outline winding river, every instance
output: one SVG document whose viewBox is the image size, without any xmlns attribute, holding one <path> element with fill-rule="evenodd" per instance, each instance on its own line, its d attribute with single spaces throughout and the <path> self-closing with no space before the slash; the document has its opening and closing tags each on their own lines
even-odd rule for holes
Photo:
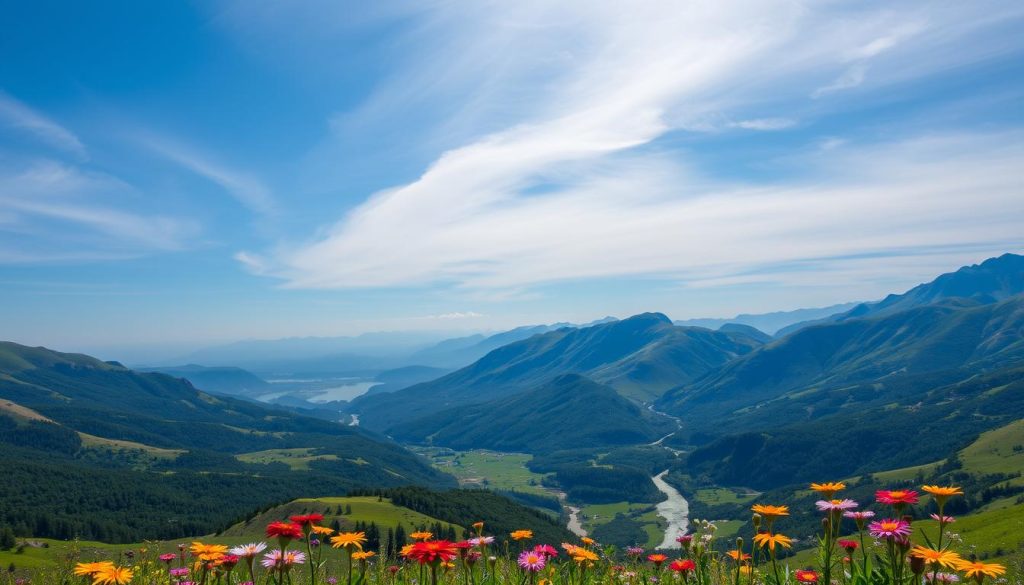
<svg viewBox="0 0 1024 585">
<path fill-rule="evenodd" d="M 688 527 L 689 520 L 688 518 L 689 508 L 687 500 L 672 486 L 665 481 L 664 477 L 669 472 L 666 470 L 651 478 L 657 489 L 667 496 L 666 500 L 656 505 L 657 513 L 666 520 L 668 524 L 663 541 L 657 548 L 662 549 L 678 549 L 682 546 L 675 540 L 677 536 L 685 533 Z"/>
</svg>

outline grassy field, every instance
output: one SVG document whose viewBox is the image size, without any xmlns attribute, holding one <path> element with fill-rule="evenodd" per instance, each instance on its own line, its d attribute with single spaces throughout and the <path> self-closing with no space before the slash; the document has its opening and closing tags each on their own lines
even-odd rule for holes
<svg viewBox="0 0 1024 585">
<path fill-rule="evenodd" d="M 484 450 L 462 451 L 431 448 L 417 451 L 428 457 L 438 469 L 455 475 L 461 485 L 468 487 L 483 487 L 500 490 L 513 490 L 540 494 L 551 495 L 551 492 L 540 485 L 543 475 L 532 472 L 525 465 L 533 456 L 519 453 L 502 453 Z"/>
<path fill-rule="evenodd" d="M 394 528 L 401 524 L 410 532 L 415 528 L 433 525 L 437 520 L 433 518 L 393 504 L 387 499 L 380 501 L 375 497 L 331 497 L 297 500 L 272 509 L 247 522 L 235 525 L 222 534 L 180 539 L 174 541 L 124 544 L 110 544 L 87 541 L 62 541 L 47 539 L 19 539 L 19 543 L 29 544 L 10 551 L 0 551 L 0 567 L 7 568 L 13 563 L 16 568 L 31 569 L 50 567 L 72 558 L 95 560 L 109 559 L 115 560 L 126 551 L 144 548 L 156 549 L 162 552 L 176 551 L 179 543 L 189 543 L 195 540 L 211 543 L 234 545 L 265 540 L 264 529 L 269 522 L 285 518 L 289 515 L 315 511 L 325 513 L 325 523 L 329 525 L 336 519 L 343 530 L 351 527 L 357 522 L 376 523 L 381 529 Z M 339 515 L 335 513 L 340 507 L 343 511 L 351 506 L 351 514 Z M 448 528 L 452 524 L 441 522 L 442 527 Z M 461 527 L 455 527 L 460 534 Z"/>
<path fill-rule="evenodd" d="M 290 449 L 276 449 L 240 454 L 235 457 L 242 462 L 263 464 L 272 463 L 283 463 L 293 470 L 308 470 L 311 461 L 320 460 L 338 460 L 337 455 L 330 454 L 322 455 L 316 453 L 318 449 L 312 448 L 292 448 Z"/>
</svg>

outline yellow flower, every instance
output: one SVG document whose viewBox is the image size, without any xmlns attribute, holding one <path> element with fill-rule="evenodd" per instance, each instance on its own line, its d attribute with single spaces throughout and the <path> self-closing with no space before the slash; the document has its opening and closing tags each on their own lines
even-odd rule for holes
<svg viewBox="0 0 1024 585">
<path fill-rule="evenodd" d="M 324 526 L 313 525 L 311 528 L 314 533 L 321 535 L 329 535 L 334 533 L 334 529 Z"/>
<path fill-rule="evenodd" d="M 756 504 L 751 507 L 752 511 L 768 519 L 772 519 L 783 516 L 789 516 L 789 511 L 788 506 L 765 505 L 761 504 Z"/>
<path fill-rule="evenodd" d="M 414 532 L 409 535 L 412 539 L 422 541 L 430 540 L 433 536 L 432 532 L 421 531 L 417 531 L 419 532 Z"/>
<path fill-rule="evenodd" d="M 364 532 L 343 532 L 330 538 L 330 541 L 333 548 L 346 548 L 353 547 L 362 550 L 362 544 L 368 541 Z"/>
<path fill-rule="evenodd" d="M 190 552 L 197 558 L 202 561 L 216 561 L 223 557 L 227 552 L 228 548 L 226 545 L 206 544 L 199 542 L 193 542 L 190 547 Z"/>
<path fill-rule="evenodd" d="M 922 486 L 922 490 L 932 495 L 936 501 L 937 504 L 941 506 L 951 497 L 957 495 L 964 495 L 961 487 L 951 486 L 926 485 Z"/>
<path fill-rule="evenodd" d="M 473 523 L 472 526 L 478 532 L 482 530 L 484 526 L 484 522 L 480 521 Z"/>
<path fill-rule="evenodd" d="M 753 570 L 751 566 L 749 565 L 743 565 L 739 567 L 739 570 L 742 576 L 746 577 L 750 576 Z"/>
<path fill-rule="evenodd" d="M 841 482 L 826 482 L 824 483 L 810 483 L 810 489 L 812 490 L 821 493 L 825 499 L 831 499 L 835 493 L 846 488 L 845 484 Z"/>
<path fill-rule="evenodd" d="M 533 534 L 532 530 L 516 530 L 510 533 L 510 537 L 514 540 L 520 540 L 529 539 L 533 538 Z"/>
<path fill-rule="evenodd" d="M 582 547 L 575 547 L 574 550 L 569 552 L 570 556 L 577 562 L 592 561 L 597 561 L 599 557 L 597 554 L 590 550 Z"/>
<path fill-rule="evenodd" d="M 952 569 L 955 568 L 964 561 L 959 555 L 951 551 L 943 550 L 937 550 L 919 545 L 916 545 L 910 552 L 911 556 L 922 559 L 927 562 L 937 564 L 943 567 Z"/>
<path fill-rule="evenodd" d="M 133 572 L 131 568 L 125 567 L 118 567 L 111 565 L 102 569 L 93 575 L 93 585 L 127 585 L 132 580 Z"/>
<path fill-rule="evenodd" d="M 412 544 L 405 544 L 401 549 L 399 553 L 399 555 L 403 557 L 407 557 L 409 552 L 413 549 L 414 545 Z"/>
<path fill-rule="evenodd" d="M 969 578 L 976 578 L 980 581 L 986 576 L 994 578 L 1005 573 L 1005 566 L 995 563 L 986 563 L 974 561 L 968 561 L 964 560 L 957 564 L 957 569 L 963 572 Z"/>
<path fill-rule="evenodd" d="M 376 555 L 373 551 L 357 551 L 352 554 L 352 558 L 355 560 L 366 560 Z"/>
<path fill-rule="evenodd" d="M 90 576 L 90 577 L 103 570 L 114 566 L 112 562 L 108 561 L 101 561 L 97 562 L 89 562 L 77 563 L 74 568 L 74 574 L 78 576 Z"/>
<path fill-rule="evenodd" d="M 593 546 L 596 542 L 596 541 L 588 537 L 582 537 L 581 540 L 585 546 Z"/>
<path fill-rule="evenodd" d="M 765 532 L 754 535 L 754 541 L 758 546 L 767 547 L 770 551 L 774 551 L 777 544 L 786 548 L 791 548 L 792 543 L 792 539 L 782 534 L 775 534 Z"/>
</svg>

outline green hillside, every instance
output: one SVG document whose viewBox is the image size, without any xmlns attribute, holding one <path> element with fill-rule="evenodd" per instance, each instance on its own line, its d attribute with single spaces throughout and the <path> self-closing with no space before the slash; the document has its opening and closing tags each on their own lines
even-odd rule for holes
<svg viewBox="0 0 1024 585">
<path fill-rule="evenodd" d="M 647 443 L 676 430 L 676 423 L 669 418 L 654 414 L 618 394 L 611 387 L 595 383 L 580 375 L 566 374 L 533 390 L 493 401 L 456 408 L 415 420 L 392 429 L 391 433 L 400 440 L 433 444 L 458 449 L 478 448 L 509 452 L 546 452 L 577 447 L 583 445 L 594 447 Z M 551 422 L 547 424 L 537 424 L 538 417 Z"/>
</svg>

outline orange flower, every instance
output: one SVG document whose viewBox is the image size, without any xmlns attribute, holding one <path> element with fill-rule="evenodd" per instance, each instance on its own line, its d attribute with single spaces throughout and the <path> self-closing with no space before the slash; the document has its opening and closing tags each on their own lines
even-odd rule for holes
<svg viewBox="0 0 1024 585">
<path fill-rule="evenodd" d="M 845 484 L 841 482 L 826 482 L 824 483 L 810 483 L 810 489 L 812 490 L 821 493 L 825 499 L 831 499 L 835 493 L 846 488 Z"/>
<path fill-rule="evenodd" d="M 748 554 L 746 554 L 739 550 L 731 550 L 726 552 L 727 555 L 735 561 L 740 562 L 750 560 L 751 556 Z"/>
<path fill-rule="evenodd" d="M 75 575 L 80 576 L 86 576 L 91 577 L 103 570 L 114 566 L 112 562 L 108 561 L 100 561 L 94 562 L 77 563 L 73 570 Z"/>
<path fill-rule="evenodd" d="M 364 561 L 376 555 L 373 551 L 357 551 L 352 553 L 352 559 L 357 560 Z"/>
<path fill-rule="evenodd" d="M 190 547 L 190 551 L 195 557 L 201 561 L 216 561 L 221 559 L 227 552 L 228 548 L 226 545 L 206 544 L 199 542 L 193 542 Z"/>
<path fill-rule="evenodd" d="M 118 567 L 112 565 L 102 568 L 102 569 L 93 575 L 93 585 L 126 585 L 131 582 L 133 575 L 133 569 L 126 567 Z"/>
<path fill-rule="evenodd" d="M 660 567 L 662 563 L 667 560 L 667 556 L 663 554 L 652 554 L 648 556 L 648 560 L 652 562 L 657 566 Z"/>
<path fill-rule="evenodd" d="M 921 487 L 924 492 L 931 494 L 936 501 L 937 505 L 942 506 L 951 497 L 957 495 L 964 495 L 961 487 L 951 486 L 926 485 Z"/>
<path fill-rule="evenodd" d="M 953 552 L 945 550 L 937 550 L 919 545 L 917 545 L 910 551 L 910 555 L 930 563 L 936 564 L 943 567 L 952 569 L 955 568 L 964 561 L 959 555 Z"/>
<path fill-rule="evenodd" d="M 771 551 L 775 550 L 776 544 L 786 548 L 791 548 L 792 543 L 792 539 L 782 534 L 774 534 L 763 532 L 754 536 L 754 543 L 763 548 L 766 547 Z"/>
<path fill-rule="evenodd" d="M 510 536 L 512 539 L 517 541 L 527 539 L 533 539 L 533 534 L 532 530 L 516 530 L 512 532 L 511 531 Z"/>
<path fill-rule="evenodd" d="M 789 510 L 788 506 L 780 506 L 772 505 L 756 504 L 751 507 L 752 512 L 759 514 L 763 517 L 770 520 L 775 518 L 789 515 Z"/>
<path fill-rule="evenodd" d="M 430 540 L 434 535 L 430 532 L 422 531 L 418 531 L 410 534 L 409 536 L 414 540 L 423 541 Z"/>
<path fill-rule="evenodd" d="M 334 529 L 324 526 L 315 525 L 311 527 L 311 528 L 314 533 L 321 535 L 329 535 L 334 533 Z"/>
<path fill-rule="evenodd" d="M 355 548 L 362 550 L 362 544 L 368 541 L 364 532 L 344 532 L 330 538 L 331 546 L 334 548 Z"/>
<path fill-rule="evenodd" d="M 969 578 L 975 578 L 979 583 L 983 580 L 985 576 L 995 578 L 1005 573 L 1005 566 L 995 563 L 986 563 L 974 561 L 969 561 L 963 560 L 957 566 L 958 570 L 964 572 L 965 576 Z"/>
</svg>

